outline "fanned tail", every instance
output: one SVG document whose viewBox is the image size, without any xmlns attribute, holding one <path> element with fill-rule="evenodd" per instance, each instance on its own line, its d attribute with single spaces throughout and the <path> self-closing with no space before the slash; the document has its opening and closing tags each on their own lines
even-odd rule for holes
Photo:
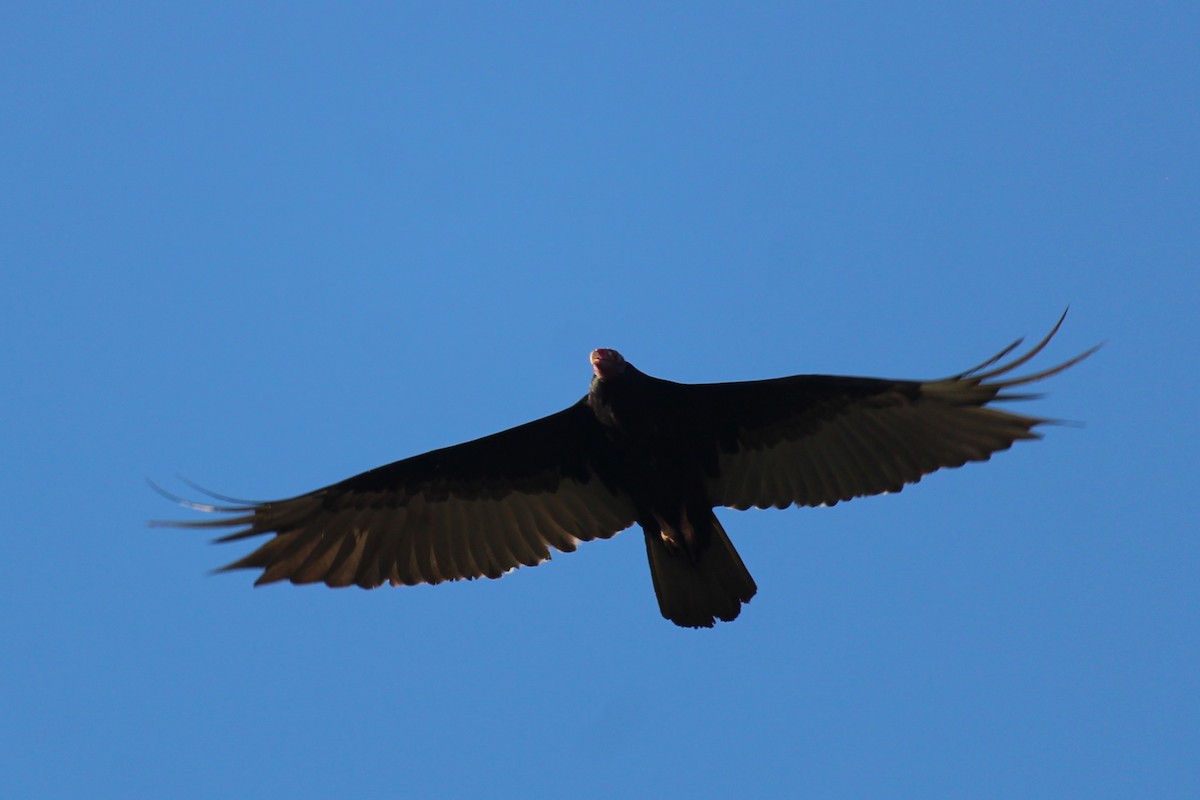
<svg viewBox="0 0 1200 800">
<path fill-rule="evenodd" d="M 739 615 L 742 603 L 747 603 L 757 593 L 757 586 L 716 516 L 709 511 L 709 535 L 700 537 L 701 542 L 707 540 L 694 554 L 685 548 L 670 547 L 659 533 L 646 532 L 647 553 L 655 591 L 663 617 L 682 627 L 699 628 L 713 627 L 716 619 L 732 621 Z"/>
</svg>

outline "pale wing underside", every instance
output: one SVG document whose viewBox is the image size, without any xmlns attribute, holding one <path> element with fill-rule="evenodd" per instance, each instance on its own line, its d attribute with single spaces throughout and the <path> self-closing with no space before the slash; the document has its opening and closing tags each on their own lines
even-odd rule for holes
<svg viewBox="0 0 1200 800">
<path fill-rule="evenodd" d="M 222 522 L 249 526 L 222 540 L 238 539 L 273 530 L 277 535 L 247 556 L 229 565 L 225 569 L 258 568 L 264 571 L 255 584 L 281 581 L 371 588 L 385 583 L 410 585 L 480 577 L 497 578 L 518 566 L 534 566 L 550 558 L 550 548 L 571 553 L 580 541 L 610 537 L 633 523 L 633 504 L 610 491 L 598 479 L 583 483 L 563 478 L 554 491 L 529 494 L 513 491 L 498 499 L 472 499 L 451 495 L 431 501 L 422 491 L 402 498 L 384 491 L 344 495 L 331 505 L 325 490 L 289 500 L 246 509 L 246 514 Z"/>
<path fill-rule="evenodd" d="M 1061 325 L 1061 319 L 1048 336 L 1024 356 L 987 372 L 982 371 L 1013 351 L 1019 341 L 978 367 L 947 379 L 925 382 L 887 381 L 857 397 L 835 393 L 795 415 L 758 428 L 751 423 L 739 430 L 732 445 L 718 453 L 716 475 L 707 481 L 712 504 L 737 508 L 829 505 L 856 497 L 896 491 L 935 470 L 987 459 L 1021 439 L 1041 438 L 1033 429 L 1047 420 L 986 407 L 992 401 L 1027 399 L 1027 395 L 1004 394 L 1005 389 L 1055 375 L 1091 354 L 1095 349 L 1042 372 L 1021 377 L 1002 377 L 1040 352 Z M 830 385 L 843 385 L 846 379 L 830 378 Z M 812 377 L 809 384 L 818 389 L 821 377 Z"/>
<path fill-rule="evenodd" d="M 281 501 L 218 506 L 183 502 L 187 506 L 225 515 L 216 519 L 158 524 L 190 528 L 239 528 L 218 541 L 233 541 L 266 534 L 275 534 L 256 550 L 223 569 L 254 568 L 264 570 L 256 583 L 282 581 L 371 588 L 383 584 L 415 584 L 484 577 L 496 578 L 519 566 L 533 566 L 550 558 L 551 548 L 570 553 L 580 541 L 610 537 L 634 523 L 633 501 L 614 484 L 611 468 L 598 463 L 594 441 L 603 434 L 582 402 L 557 414 L 481 439 L 396 462 L 307 494 Z M 607 481 L 596 470 L 606 470 Z"/>
<path fill-rule="evenodd" d="M 857 497 L 897 491 L 934 470 L 985 460 L 995 452 L 1009 448 L 1015 440 L 1040 437 L 1030 429 L 1044 420 L 985 408 L 960 406 L 926 399 L 911 405 L 903 396 L 882 395 L 871 405 L 856 405 L 824 423 L 812 434 L 760 448 L 745 448 L 718 457 L 720 478 L 709 482 L 710 497 L 715 504 L 738 508 L 830 505 Z"/>
</svg>

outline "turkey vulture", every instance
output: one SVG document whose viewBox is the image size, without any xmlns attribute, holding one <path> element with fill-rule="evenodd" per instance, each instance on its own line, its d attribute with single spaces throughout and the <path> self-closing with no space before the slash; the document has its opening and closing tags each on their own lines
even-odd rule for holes
<svg viewBox="0 0 1200 800">
<path fill-rule="evenodd" d="M 558 413 L 490 436 L 401 460 L 291 499 L 220 506 L 182 501 L 185 506 L 226 515 L 209 520 L 156 523 L 185 528 L 239 528 L 217 541 L 228 542 L 273 533 L 258 549 L 221 569 L 262 569 L 255 585 L 277 581 L 363 587 L 499 577 L 519 566 L 533 566 L 551 558 L 551 548 L 570 553 L 583 541 L 608 538 L 637 522 L 643 530 L 654 588 L 662 615 L 681 627 L 711 627 L 716 619 L 732 621 L 758 589 L 712 508 L 823 506 L 858 497 L 896 491 L 936 470 L 984 460 L 1018 440 L 1040 438 L 1034 427 L 1049 420 L 994 409 L 990 402 L 1034 398 L 1007 390 L 1055 375 L 1092 354 L 1096 347 L 1057 366 L 1017 378 L 1010 373 L 1042 351 L 1061 326 L 1065 313 L 1048 335 L 1028 353 L 995 367 L 1021 344 L 1019 340 L 979 366 L 948 378 L 928 381 L 805 375 L 749 382 L 681 384 L 646 375 L 612 349 L 597 349 L 589 356 L 594 371 L 587 396 Z"/>
</svg>

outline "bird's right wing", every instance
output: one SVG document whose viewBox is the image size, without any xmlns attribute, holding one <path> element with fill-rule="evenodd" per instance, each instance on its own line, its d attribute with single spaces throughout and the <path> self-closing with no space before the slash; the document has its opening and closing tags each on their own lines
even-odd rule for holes
<svg viewBox="0 0 1200 800">
<path fill-rule="evenodd" d="M 1062 325 L 1062 318 L 1048 336 L 1031 351 L 1009 363 L 993 367 L 1017 347 L 1019 341 L 979 366 L 948 378 L 929 381 L 897 380 L 812 375 L 751 382 L 686 386 L 686 401 L 707 436 L 707 489 L 711 503 L 738 508 L 830 505 L 856 497 L 896 491 L 935 470 L 987 459 L 1021 439 L 1040 438 L 1034 427 L 1047 421 L 990 407 L 991 402 L 1030 398 L 1006 390 L 1055 375 L 1090 355 L 1096 348 L 1055 367 L 1017 378 L 1008 374 L 1041 351 Z"/>
<path fill-rule="evenodd" d="M 329 586 L 436 583 L 481 577 L 496 578 L 515 567 L 536 565 L 550 558 L 550 547 L 570 553 L 580 541 L 610 537 L 633 523 L 635 514 L 631 500 L 617 488 L 605 459 L 602 430 L 583 401 L 556 414 L 483 438 L 398 461 L 301 496 L 277 501 L 220 506 L 185 502 L 190 507 L 226 515 L 216 519 L 155 523 L 183 528 L 240 528 L 217 541 L 233 541 L 265 534 L 274 535 L 254 551 L 223 569 L 253 568 L 264 570 L 255 583 L 289 580 L 294 583 L 323 582 Z"/>
</svg>

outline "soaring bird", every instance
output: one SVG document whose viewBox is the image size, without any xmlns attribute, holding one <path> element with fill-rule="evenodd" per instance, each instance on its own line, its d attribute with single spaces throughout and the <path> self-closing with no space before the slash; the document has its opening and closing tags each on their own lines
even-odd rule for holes
<svg viewBox="0 0 1200 800">
<path fill-rule="evenodd" d="M 858 497 L 897 491 L 936 470 L 985 460 L 1019 440 L 1041 438 L 1035 428 L 1050 420 L 1000 410 L 991 403 L 1034 398 L 1008 390 L 1060 373 L 1095 352 L 1096 347 L 1051 368 L 1018 377 L 1011 373 L 1042 351 L 1062 325 L 1065 313 L 1047 336 L 1027 353 L 1002 364 L 1022 339 L 972 369 L 936 381 L 805 375 L 746 382 L 683 384 L 649 376 L 612 349 L 600 348 L 589 355 L 593 373 L 588 393 L 573 405 L 547 417 L 479 439 L 407 458 L 289 499 L 219 505 L 181 501 L 186 506 L 222 515 L 204 520 L 154 523 L 185 528 L 238 528 L 217 541 L 228 542 L 271 534 L 252 552 L 222 569 L 261 569 L 255 585 L 279 581 L 363 587 L 499 577 L 520 566 L 534 566 L 551 558 L 551 549 L 573 552 L 580 542 L 608 538 L 637 522 L 643 531 L 654 589 L 662 616 L 680 626 L 700 628 L 736 618 L 758 589 L 713 508 L 828 506 Z"/>
</svg>

